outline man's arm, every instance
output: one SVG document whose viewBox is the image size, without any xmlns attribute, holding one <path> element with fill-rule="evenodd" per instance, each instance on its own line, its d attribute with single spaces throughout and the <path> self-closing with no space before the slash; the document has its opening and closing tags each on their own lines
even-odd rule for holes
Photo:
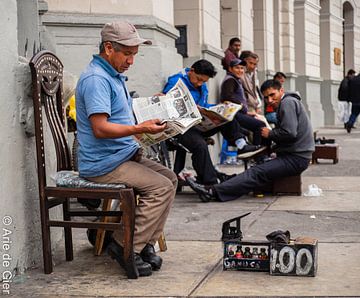
<svg viewBox="0 0 360 298">
<path fill-rule="evenodd" d="M 99 114 L 94 114 L 90 116 L 90 120 L 93 132 L 96 138 L 117 138 L 139 134 L 144 133 L 149 133 L 153 134 L 161 132 L 166 128 L 166 124 L 160 124 L 160 119 L 156 119 L 148 120 L 136 125 L 125 125 L 114 123 L 108 121 L 108 115 L 104 113 Z"/>
<path fill-rule="evenodd" d="M 290 143 L 296 140 L 297 135 L 298 123 L 298 115 L 297 111 L 298 107 L 296 103 L 296 99 L 290 100 L 292 99 L 287 99 L 282 101 L 280 110 L 278 111 L 280 114 L 279 120 L 280 119 L 279 127 L 274 129 L 269 132 L 269 138 L 277 143 Z"/>
</svg>

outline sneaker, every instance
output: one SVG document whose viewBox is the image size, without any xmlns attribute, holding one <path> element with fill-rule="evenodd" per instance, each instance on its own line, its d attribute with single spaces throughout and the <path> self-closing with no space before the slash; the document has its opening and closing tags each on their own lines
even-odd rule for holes
<svg viewBox="0 0 360 298">
<path fill-rule="evenodd" d="M 250 157 L 259 153 L 266 150 L 266 146 L 256 145 L 246 145 L 240 150 L 239 148 L 238 153 L 238 158 L 245 158 Z"/>
</svg>

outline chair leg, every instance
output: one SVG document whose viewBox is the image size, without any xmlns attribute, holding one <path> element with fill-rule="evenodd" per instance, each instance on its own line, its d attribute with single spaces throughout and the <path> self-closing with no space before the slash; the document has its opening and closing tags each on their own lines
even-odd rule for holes
<svg viewBox="0 0 360 298">
<path fill-rule="evenodd" d="M 45 197 L 40 197 L 40 205 L 41 217 L 42 239 L 43 252 L 44 272 L 46 274 L 50 274 L 53 270 L 52 261 L 51 244 L 50 227 L 48 223 L 49 221 L 49 211 L 46 205 L 45 199 L 46 200 L 48 199 Z"/>
<path fill-rule="evenodd" d="M 138 278 L 139 274 L 134 262 L 134 252 L 133 241 L 134 233 L 133 233 L 135 226 L 135 198 L 134 193 L 132 189 L 125 189 L 120 191 L 121 199 L 121 204 L 120 208 L 123 212 L 122 219 L 123 236 L 124 258 L 126 265 L 126 271 L 128 279 L 134 279 Z"/>
<path fill-rule="evenodd" d="M 167 246 L 164 231 L 160 236 L 158 240 L 159 247 L 161 252 L 165 252 L 167 250 Z"/>
<path fill-rule="evenodd" d="M 94 254 L 97 256 L 101 255 L 102 250 L 105 237 L 106 230 L 102 229 L 97 229 L 96 241 L 95 243 L 94 250 Z M 112 199 L 105 199 L 103 205 L 102 210 L 105 211 L 110 211 L 111 207 L 111 203 Z M 104 222 L 108 222 L 109 221 L 109 217 L 105 217 L 100 221 Z"/>
<path fill-rule="evenodd" d="M 66 227 L 65 229 L 64 227 L 65 241 L 65 247 L 66 257 L 66 261 L 72 261 L 73 259 L 73 248 L 72 235 L 72 231 L 70 227 Z M 71 201 L 67 200 L 63 203 L 63 216 L 65 221 L 69 221 L 71 220 L 71 216 L 69 216 L 70 202 Z"/>
</svg>

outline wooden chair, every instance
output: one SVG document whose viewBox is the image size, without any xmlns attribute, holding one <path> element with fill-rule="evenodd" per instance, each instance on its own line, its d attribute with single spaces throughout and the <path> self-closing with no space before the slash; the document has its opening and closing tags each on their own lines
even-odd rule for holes
<svg viewBox="0 0 360 298">
<path fill-rule="evenodd" d="M 135 220 L 135 198 L 133 190 L 121 184 L 101 184 L 90 182 L 77 176 L 72 172 L 66 172 L 71 170 L 71 157 L 66 138 L 63 99 L 63 66 L 59 59 L 52 53 L 48 51 L 41 51 L 31 59 L 30 66 L 32 75 L 36 146 L 37 156 L 38 183 L 41 215 L 42 236 L 44 271 L 47 275 L 53 271 L 51 246 L 50 227 L 63 227 L 65 234 L 65 249 L 67 262 L 73 260 L 72 228 L 88 228 L 104 230 L 121 230 L 123 234 L 124 259 L 126 264 L 125 268 L 128 278 L 137 278 L 138 274 L 134 263 L 133 252 L 133 236 Z M 47 186 L 45 150 L 46 146 L 54 146 L 50 144 L 45 144 L 44 132 L 45 122 L 49 125 L 55 149 L 57 162 L 57 169 L 60 179 L 56 182 L 56 186 Z M 120 211 L 100 211 L 70 210 L 70 198 L 104 199 L 104 206 L 108 206 L 110 201 L 114 199 L 120 201 Z M 87 216 L 118 216 L 122 221 L 117 223 L 109 222 L 76 221 L 73 217 L 85 217 Z M 62 204 L 63 220 L 51 220 L 49 214 L 49 210 L 54 207 Z"/>
</svg>

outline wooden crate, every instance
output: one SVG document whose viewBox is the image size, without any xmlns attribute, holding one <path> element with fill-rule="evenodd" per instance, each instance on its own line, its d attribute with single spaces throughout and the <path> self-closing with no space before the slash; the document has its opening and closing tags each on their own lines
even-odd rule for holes
<svg viewBox="0 0 360 298">
<path fill-rule="evenodd" d="M 294 176 L 290 176 L 276 179 L 273 183 L 271 183 L 253 191 L 254 195 L 254 196 L 258 196 L 259 194 L 270 193 L 273 195 L 285 194 L 294 195 L 300 196 L 302 192 L 301 187 L 302 183 L 301 179 L 301 175 L 298 175 Z"/>
<path fill-rule="evenodd" d="M 288 194 L 291 194 L 300 196 L 302 192 L 301 189 L 301 183 L 302 185 L 301 179 L 301 175 L 298 175 L 294 176 L 290 176 L 277 179 L 273 182 L 272 192 L 274 196 L 282 193 Z"/>
<path fill-rule="evenodd" d="M 271 275 L 300 276 L 305 276 L 312 277 L 316 276 L 318 263 L 318 243 L 317 239 L 306 237 L 299 237 L 289 242 L 291 244 L 271 243 L 270 272 Z"/>
<path fill-rule="evenodd" d="M 338 154 L 339 148 L 338 144 L 326 144 L 322 145 L 318 144 L 316 145 L 315 146 L 315 150 L 312 155 L 312 162 L 313 164 L 318 163 L 318 159 L 328 159 L 333 160 L 333 164 L 337 164 L 339 159 Z"/>
</svg>

